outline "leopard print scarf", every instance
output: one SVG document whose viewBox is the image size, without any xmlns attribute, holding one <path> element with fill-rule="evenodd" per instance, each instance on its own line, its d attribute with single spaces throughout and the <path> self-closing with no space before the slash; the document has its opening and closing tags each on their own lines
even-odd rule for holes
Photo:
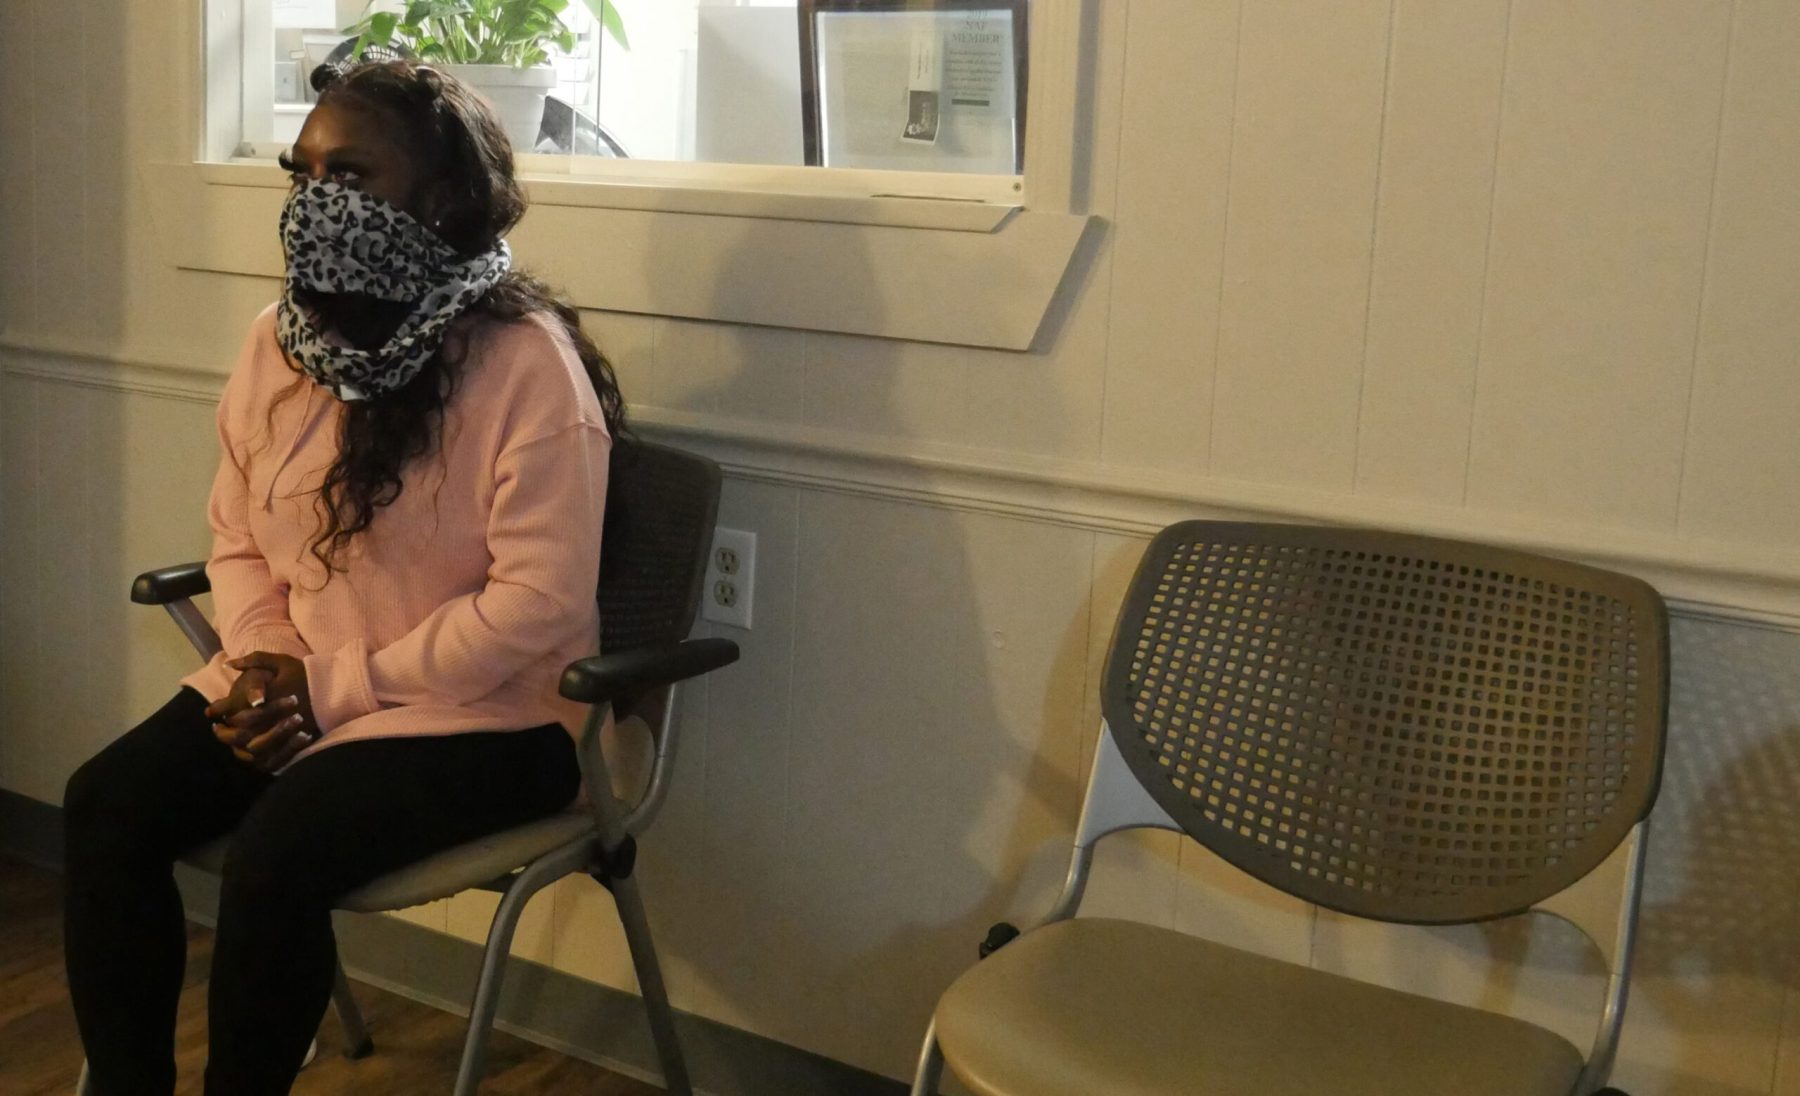
<svg viewBox="0 0 1800 1096">
<path fill-rule="evenodd" d="M 282 298 L 278 304 L 276 330 L 281 347 L 316 382 L 344 401 L 368 399 L 399 388 L 414 378 L 437 351 L 451 322 L 492 287 L 511 267 L 511 250 L 504 240 L 491 249 L 465 260 L 421 222 L 383 200 L 331 181 L 311 181 L 295 186 L 283 209 L 278 226 L 287 262 Z M 363 293 L 388 301 L 411 303 L 412 309 L 381 348 L 371 351 L 357 349 L 324 329 L 295 298 L 296 291 Z"/>
</svg>

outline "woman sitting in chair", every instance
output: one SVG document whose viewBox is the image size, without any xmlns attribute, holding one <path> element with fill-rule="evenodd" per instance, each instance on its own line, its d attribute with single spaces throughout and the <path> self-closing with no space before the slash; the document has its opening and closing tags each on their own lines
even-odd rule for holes
<svg viewBox="0 0 1800 1096">
<path fill-rule="evenodd" d="M 204 1092 L 216 1096 L 287 1093 L 330 999 L 337 962 L 329 910 L 347 892 L 433 853 L 570 807 L 581 783 L 574 742 L 584 711 L 556 693 L 562 667 L 599 649 L 595 594 L 610 442 L 623 426 L 623 403 L 610 369 L 569 308 L 513 266 L 504 236 L 525 211 L 507 140 L 491 110 L 456 80 L 410 61 L 317 73 L 322 93 L 291 152 L 292 188 L 278 224 L 288 263 L 282 299 L 255 320 L 217 411 L 222 457 L 208 507 L 215 540 L 207 568 L 223 650 L 155 714 L 79 767 L 66 790 L 66 966 L 93 1089 L 102 1096 L 173 1092 L 173 1032 L 185 958 L 185 922 L 171 867 L 184 850 L 234 832 L 223 875 L 209 994 L 210 1049 Z"/>
</svg>

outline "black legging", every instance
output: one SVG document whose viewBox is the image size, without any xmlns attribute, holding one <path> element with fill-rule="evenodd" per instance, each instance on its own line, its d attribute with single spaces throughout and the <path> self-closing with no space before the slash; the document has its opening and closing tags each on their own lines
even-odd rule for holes
<svg viewBox="0 0 1800 1096">
<path fill-rule="evenodd" d="M 200 693 L 185 688 L 161 710 L 82 765 L 68 782 L 64 803 L 66 838 L 65 953 L 69 984 L 94 1090 L 100 1096 L 169 1095 L 175 1087 L 174 1027 L 185 962 L 185 919 L 171 869 L 179 853 L 236 828 L 223 873 L 208 999 L 210 1045 L 204 1085 L 208 1096 L 287 1094 L 329 1002 L 335 967 L 335 943 L 329 913 L 336 899 L 388 872 L 456 844 L 553 813 L 573 802 L 580 777 L 572 740 L 556 723 L 527 730 L 365 740 L 324 749 L 273 777 L 249 767 L 213 736 Z"/>
</svg>

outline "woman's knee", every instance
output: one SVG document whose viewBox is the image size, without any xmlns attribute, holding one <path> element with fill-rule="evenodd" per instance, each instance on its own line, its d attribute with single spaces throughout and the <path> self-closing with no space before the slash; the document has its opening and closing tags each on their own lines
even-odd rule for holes
<svg viewBox="0 0 1800 1096">
<path fill-rule="evenodd" d="M 62 814 L 66 866 L 73 868 L 132 858 L 146 849 L 145 828 L 138 816 L 141 796 L 130 766 L 119 764 L 117 758 L 103 750 L 79 766 L 66 782 L 63 799 Z"/>
<path fill-rule="evenodd" d="M 229 908 L 263 911 L 279 910 L 293 912 L 329 910 L 331 897 L 330 864 L 324 850 L 309 838 L 302 821 L 287 812 L 263 810 L 261 803 L 247 815 L 233 837 L 221 869 L 221 918 Z"/>
<path fill-rule="evenodd" d="M 102 750 L 81 764 L 67 780 L 63 797 L 62 813 L 66 832 L 72 835 L 117 828 L 127 819 L 120 818 L 129 810 L 129 802 L 135 798 L 131 767 L 119 764 L 112 751 Z"/>
</svg>

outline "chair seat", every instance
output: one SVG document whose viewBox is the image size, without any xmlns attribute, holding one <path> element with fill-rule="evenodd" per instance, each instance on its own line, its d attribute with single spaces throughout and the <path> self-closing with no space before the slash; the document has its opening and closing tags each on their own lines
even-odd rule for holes
<svg viewBox="0 0 1800 1096">
<path fill-rule="evenodd" d="M 495 879 L 593 831 L 593 816 L 586 807 L 565 811 L 525 825 L 491 835 L 448 849 L 373 881 L 337 902 L 338 908 L 362 913 L 399 909 L 439 899 Z M 190 851 L 182 857 L 183 862 L 216 875 L 222 870 L 230 838 L 229 834 Z"/>
<path fill-rule="evenodd" d="M 1124 921 L 1076 918 L 1026 933 L 968 971 L 943 995 L 936 1016 L 937 1036 L 947 1064 L 978 1096 L 1195 1096 L 1567 1096 L 1584 1063 L 1581 1054 L 1562 1037 L 1519 1020 L 1367 984 L 1207 942 L 1179 932 Z"/>
</svg>

